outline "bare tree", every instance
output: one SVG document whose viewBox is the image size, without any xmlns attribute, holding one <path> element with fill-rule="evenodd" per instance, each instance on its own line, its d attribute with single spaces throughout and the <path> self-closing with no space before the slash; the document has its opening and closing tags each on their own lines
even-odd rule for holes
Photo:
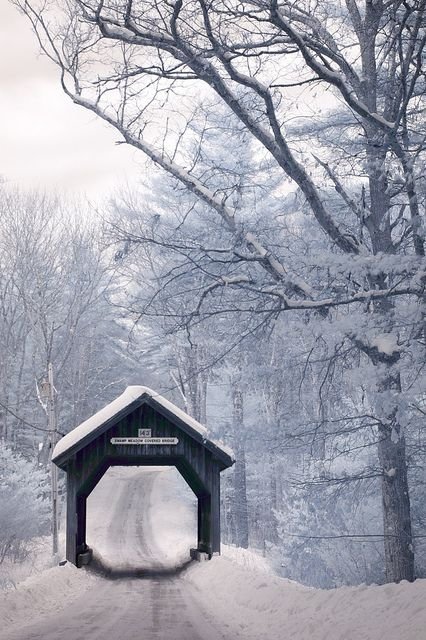
<svg viewBox="0 0 426 640">
<path fill-rule="evenodd" d="M 57 199 L 36 192 L 28 194 L 12 189 L 4 189 L 0 194 L 0 245 L 3 263 L 0 281 L 0 346 L 0 405 L 2 413 L 0 424 L 0 438 L 29 456 L 43 438 L 47 448 L 48 436 L 46 418 L 37 399 L 36 382 L 47 374 L 48 364 L 53 362 L 55 373 L 55 385 L 58 391 L 58 408 L 61 419 L 66 420 L 68 428 L 79 423 L 94 407 L 95 396 L 90 393 L 92 381 L 104 380 L 106 386 L 114 381 L 113 362 L 101 363 L 107 353 L 105 344 L 99 345 L 106 333 L 110 333 L 111 351 L 114 338 L 113 310 L 109 305 L 106 297 L 111 288 L 111 280 L 114 276 L 98 240 L 99 230 L 95 225 L 86 224 L 75 206 L 61 204 Z"/>
</svg>

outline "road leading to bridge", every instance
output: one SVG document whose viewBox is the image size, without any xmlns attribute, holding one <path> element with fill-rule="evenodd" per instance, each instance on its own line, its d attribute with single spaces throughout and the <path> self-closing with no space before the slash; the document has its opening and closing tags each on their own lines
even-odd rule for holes
<svg viewBox="0 0 426 640">
<path fill-rule="evenodd" d="M 231 638 L 223 633 L 220 622 L 214 619 L 214 612 L 208 610 L 208 593 L 205 602 L 202 594 L 193 594 L 183 576 L 188 562 L 181 552 L 180 560 L 165 561 L 156 543 L 156 534 L 152 526 L 152 496 L 154 483 L 163 470 L 146 468 L 135 470 L 117 468 L 109 471 L 91 497 L 88 512 L 88 543 L 95 541 L 96 559 L 90 570 L 97 575 L 92 588 L 70 602 L 67 608 L 19 629 L 8 633 L 8 640 L 162 640 L 218 640 Z"/>
<path fill-rule="evenodd" d="M 314 589 L 286 580 L 282 580 L 261 569 L 248 570 L 242 566 L 242 560 L 256 561 L 256 555 L 239 553 L 240 561 L 235 563 L 224 557 L 203 564 L 193 563 L 187 570 L 183 565 L 196 527 L 189 517 L 186 505 L 174 499 L 184 493 L 186 486 L 180 487 L 169 470 L 112 469 L 96 489 L 89 504 L 89 541 L 102 557 L 89 573 L 70 566 L 43 572 L 16 591 L 5 595 L 11 610 L 5 621 L 13 620 L 13 627 L 4 625 L 0 608 L 0 640 L 275 640 L 279 638 L 285 640 L 360 640 L 423 640 L 426 636 L 425 579 L 410 583 L 348 587 L 329 590 Z M 58 594 L 56 602 L 64 604 L 64 594 L 69 594 L 69 605 L 51 614 L 43 614 L 56 587 Z M 76 590 L 81 583 L 86 591 L 79 596 Z M 33 613 L 32 625 L 25 622 Z"/>
</svg>

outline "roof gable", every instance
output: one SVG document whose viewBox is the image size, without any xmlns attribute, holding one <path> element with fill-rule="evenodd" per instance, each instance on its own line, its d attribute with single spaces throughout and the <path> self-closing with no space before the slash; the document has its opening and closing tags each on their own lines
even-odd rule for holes
<svg viewBox="0 0 426 640">
<path fill-rule="evenodd" d="M 55 446 L 51 459 L 59 466 L 64 466 L 69 459 L 86 446 L 136 409 L 146 403 L 195 440 L 203 445 L 222 461 L 225 467 L 231 466 L 234 461 L 234 455 L 231 449 L 220 443 L 208 438 L 208 430 L 202 425 L 175 405 L 156 392 L 144 386 L 128 386 L 121 395 L 64 436 Z"/>
</svg>

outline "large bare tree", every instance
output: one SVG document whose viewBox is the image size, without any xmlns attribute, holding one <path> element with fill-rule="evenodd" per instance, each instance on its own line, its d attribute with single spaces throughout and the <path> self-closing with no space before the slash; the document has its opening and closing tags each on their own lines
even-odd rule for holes
<svg viewBox="0 0 426 640">
<path fill-rule="evenodd" d="M 347 325 L 347 334 L 374 366 L 378 417 L 378 450 L 381 467 L 387 580 L 414 579 L 413 547 L 404 432 L 400 417 L 404 348 L 418 353 L 424 344 L 424 319 L 420 308 L 424 298 L 424 207 L 425 77 L 423 65 L 425 41 L 426 0 L 348 0 L 323 2 L 271 0 L 214 0 L 64 0 L 60 2 L 13 0 L 30 19 L 43 50 L 58 65 L 63 89 L 76 104 L 92 111 L 119 131 L 122 141 L 142 151 L 216 213 L 233 241 L 227 252 L 230 262 L 254 265 L 249 277 L 243 268 L 229 277 L 219 275 L 207 285 L 202 301 L 219 289 L 238 287 L 248 292 L 256 291 L 278 312 L 302 310 L 330 313 L 333 308 L 352 307 L 375 319 L 366 329 Z M 235 131 L 249 135 L 257 151 L 287 180 L 285 190 L 293 190 L 303 199 L 316 235 L 323 233 L 330 257 L 306 268 L 265 236 L 246 226 L 228 192 L 214 187 L 197 168 L 197 153 L 189 154 L 183 141 L 191 141 L 194 148 L 203 150 L 210 117 L 207 109 L 205 127 L 189 127 L 200 95 L 220 102 L 235 121 Z M 404 328 L 405 343 L 394 326 L 402 305 L 415 305 Z M 230 143 L 225 153 L 234 153 Z"/>
</svg>

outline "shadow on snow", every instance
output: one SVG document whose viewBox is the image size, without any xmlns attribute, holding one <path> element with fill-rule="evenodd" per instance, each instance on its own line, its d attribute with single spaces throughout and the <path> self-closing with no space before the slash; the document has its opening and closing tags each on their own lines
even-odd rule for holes
<svg viewBox="0 0 426 640">
<path fill-rule="evenodd" d="M 111 565 L 98 555 L 94 554 L 91 563 L 85 567 L 89 572 L 109 580 L 134 579 L 167 579 L 178 576 L 184 573 L 189 566 L 194 561 L 191 559 L 186 560 L 180 564 L 173 566 L 154 566 L 147 564 L 147 566 Z"/>
</svg>

